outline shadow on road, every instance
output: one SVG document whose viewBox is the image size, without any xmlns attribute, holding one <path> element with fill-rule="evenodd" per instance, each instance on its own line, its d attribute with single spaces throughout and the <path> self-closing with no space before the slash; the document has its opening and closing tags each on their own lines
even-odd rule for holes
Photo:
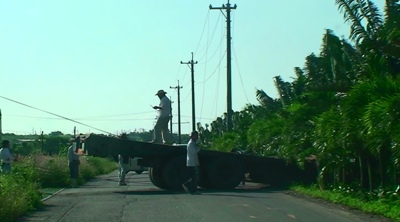
<svg viewBox="0 0 400 222">
<path fill-rule="evenodd" d="M 277 189 L 273 189 L 266 186 L 256 186 L 258 187 L 253 186 L 247 187 L 243 186 L 232 190 L 225 190 L 203 189 L 199 189 L 202 195 L 213 196 L 233 196 L 249 198 L 256 198 L 258 197 L 243 195 L 244 194 L 268 193 L 280 192 L 278 193 L 286 192 L 286 190 Z M 155 188 L 154 190 L 145 189 L 141 190 L 134 190 L 118 191 L 113 192 L 115 193 L 125 195 L 189 195 L 182 190 L 164 190 Z"/>
</svg>

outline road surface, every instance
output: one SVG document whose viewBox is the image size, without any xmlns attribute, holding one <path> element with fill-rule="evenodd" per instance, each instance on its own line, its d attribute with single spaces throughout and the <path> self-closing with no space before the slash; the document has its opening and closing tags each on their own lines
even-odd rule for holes
<svg viewBox="0 0 400 222">
<path fill-rule="evenodd" d="M 267 221 L 276 222 L 294 221 L 313 222 L 348 222 L 391 221 L 374 216 L 366 215 L 356 211 L 348 211 L 335 205 L 289 195 L 284 191 L 271 190 L 259 184 L 249 183 L 230 191 L 201 190 L 202 195 L 190 195 L 180 191 L 170 191 L 162 190 L 152 185 L 146 172 L 139 175 L 132 172 L 127 174 L 128 186 L 118 186 L 117 170 L 107 175 L 102 175 L 78 188 L 70 188 L 62 190 L 44 201 L 44 207 L 19 219 L 20 222 L 68 222 L 85 221 L 108 222 L 149 221 L 160 222 L 190 221 L 219 222 Z"/>
</svg>

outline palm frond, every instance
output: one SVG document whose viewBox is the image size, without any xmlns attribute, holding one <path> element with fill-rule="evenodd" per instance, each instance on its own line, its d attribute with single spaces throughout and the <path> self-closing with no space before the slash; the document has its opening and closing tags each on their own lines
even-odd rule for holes
<svg viewBox="0 0 400 222">
<path fill-rule="evenodd" d="M 379 32 L 383 25 L 382 16 L 379 12 L 379 10 L 373 2 L 369 0 L 357 0 L 357 1 L 360 6 L 360 11 L 363 16 L 363 18 L 365 18 L 367 22 L 367 32 L 368 32 L 371 39 L 375 39 L 379 36 Z"/>
<path fill-rule="evenodd" d="M 360 9 L 361 5 L 359 4 L 358 4 L 357 0 L 336 0 L 336 4 L 338 5 L 338 9 L 342 12 L 345 20 L 345 22 L 349 22 L 351 26 L 350 34 L 349 38 L 354 41 L 358 44 L 363 41 L 369 41 L 371 40 L 367 31 L 362 24 L 363 15 L 360 13 Z"/>
</svg>

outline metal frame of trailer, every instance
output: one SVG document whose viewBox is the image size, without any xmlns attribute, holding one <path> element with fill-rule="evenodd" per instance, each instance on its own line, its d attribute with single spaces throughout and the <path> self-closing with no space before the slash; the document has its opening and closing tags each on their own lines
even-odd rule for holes
<svg viewBox="0 0 400 222">
<path fill-rule="evenodd" d="M 317 171 L 314 163 L 306 161 L 304 169 L 301 169 L 294 164 L 289 164 L 283 159 L 225 152 L 202 149 L 199 153 L 200 169 L 201 173 L 199 184 L 202 188 L 219 189 L 232 189 L 236 187 L 245 180 L 266 184 L 277 187 L 287 185 L 292 182 L 305 183 L 310 183 L 314 182 L 317 175 Z M 128 156 L 131 158 L 139 158 L 138 164 L 143 167 L 148 167 L 148 171 L 151 182 L 156 186 L 163 189 L 167 189 L 178 190 L 182 189 L 182 183 L 187 179 L 186 156 L 186 145 L 170 145 L 150 143 L 94 134 L 87 134 L 76 137 L 77 148 L 81 149 L 87 155 L 101 157 L 115 157 L 119 154 Z"/>
</svg>

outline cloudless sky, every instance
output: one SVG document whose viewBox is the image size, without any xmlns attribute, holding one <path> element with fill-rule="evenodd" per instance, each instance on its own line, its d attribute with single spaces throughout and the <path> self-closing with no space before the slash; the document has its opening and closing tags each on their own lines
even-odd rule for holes
<svg viewBox="0 0 400 222">
<path fill-rule="evenodd" d="M 222 11 L 209 9 L 210 4 L 214 7 L 220 7 L 228 1 L 175 0 L 171 1 L 140 0 L 63 0 L 59 1 L 49 0 L 5 0 L 0 3 L 0 107 L 2 114 L 2 133 L 28 134 L 57 131 L 72 135 L 75 125 L 78 133 L 100 133 L 109 132 L 115 134 L 137 130 L 149 130 L 153 128 L 157 113 L 149 105 L 159 105 L 159 98 L 154 94 L 160 89 L 165 90 L 173 102 L 173 132 L 178 131 L 178 92 L 173 87 L 181 86 L 180 101 L 182 134 L 190 133 L 192 126 L 191 74 L 189 65 L 179 63 L 190 61 L 192 52 L 197 63 L 194 67 L 196 122 L 201 122 L 203 126 L 222 116 L 227 109 L 226 70 L 226 20 Z M 305 57 L 312 53 L 319 54 L 323 36 L 327 28 L 333 30 L 336 35 L 347 39 L 350 28 L 335 4 L 335 0 L 276 1 L 266 0 L 237 0 L 229 2 L 238 6 L 231 12 L 232 52 L 232 109 L 239 112 L 248 104 L 258 104 L 255 93 L 256 89 L 262 89 L 271 97 L 278 98 L 272 77 L 279 75 L 286 81 L 291 82 L 294 75 L 294 67 L 304 67 Z M 383 10 L 384 0 L 374 2 Z"/>
</svg>

